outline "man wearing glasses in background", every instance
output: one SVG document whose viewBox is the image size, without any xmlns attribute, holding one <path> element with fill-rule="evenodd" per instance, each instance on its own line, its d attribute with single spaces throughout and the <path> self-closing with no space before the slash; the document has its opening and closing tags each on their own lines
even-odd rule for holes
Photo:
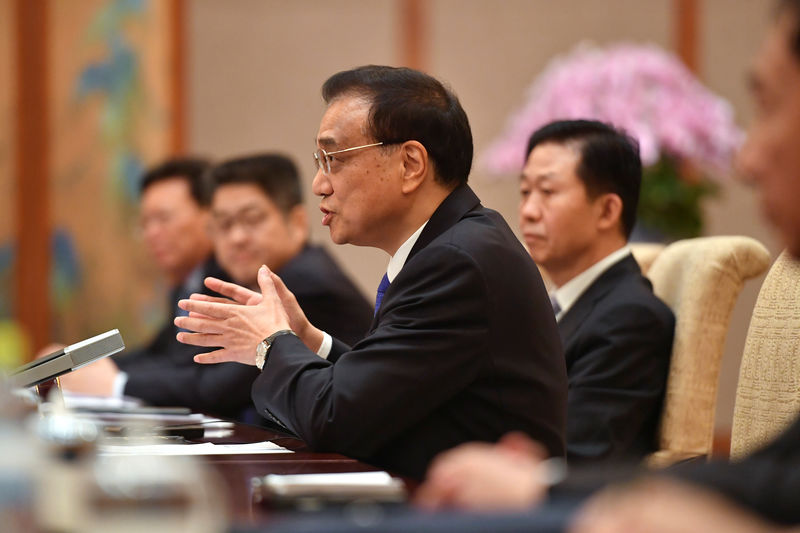
<svg viewBox="0 0 800 533">
<path fill-rule="evenodd" d="M 299 175 L 295 164 L 286 156 L 275 154 L 260 154 L 229 160 L 215 167 L 210 174 L 209 184 L 212 189 L 211 212 L 211 232 L 215 253 L 221 267 L 229 274 L 232 281 L 244 287 L 258 290 L 257 273 L 262 263 L 278 274 L 292 293 L 309 320 L 346 343 L 353 344 L 366 334 L 373 316 L 373 308 L 323 247 L 309 245 L 308 213 L 302 202 L 302 193 Z"/>
<path fill-rule="evenodd" d="M 199 229 L 205 235 L 210 226 L 215 256 L 228 278 L 246 287 L 257 287 L 256 275 L 262 263 L 280 273 L 296 295 L 299 304 L 307 314 L 334 334 L 353 343 L 365 334 L 372 318 L 372 308 L 324 249 L 308 245 L 309 228 L 297 169 L 292 161 L 282 155 L 264 154 L 230 160 L 207 170 L 202 198 L 204 205 L 211 203 L 201 224 L 185 229 L 189 232 Z M 123 381 L 123 386 L 115 387 L 119 392 L 142 399 L 153 405 L 177 405 L 212 414 L 252 422 L 261 422 L 260 418 L 253 416 L 250 389 L 258 371 L 253 367 L 234 363 L 205 367 L 194 363 L 192 357 L 199 349 L 178 343 L 174 337 L 178 330 L 171 324 L 170 339 L 183 350 L 183 357 L 134 358 L 120 367 L 124 375 L 111 365 L 103 375 L 96 372 L 97 365 L 90 365 L 74 374 L 85 372 L 92 379 L 81 392 L 101 394 L 111 382 Z M 202 290 L 203 272 L 199 272 L 195 291 Z"/>
<path fill-rule="evenodd" d="M 472 137 L 467 117 L 454 94 L 433 78 L 414 70 L 369 66 L 338 73 L 325 82 L 322 95 L 328 106 L 320 125 L 315 156 L 318 166 L 312 189 L 321 199 L 322 220 L 335 243 L 376 247 L 392 256 L 377 294 L 373 324 L 367 336 L 350 348 L 313 325 L 303 314 L 279 277 L 262 267 L 259 272 L 260 294 L 229 284 L 209 280 L 206 285 L 246 305 L 219 303 L 199 296 L 178 305 L 203 316 L 176 317 L 176 325 L 198 333 L 179 333 L 179 341 L 220 349 L 195 357 L 201 363 L 235 361 L 264 368 L 252 389 L 257 411 L 292 430 L 314 450 L 339 452 L 419 479 L 436 453 L 469 440 L 493 441 L 514 428 L 537 438 L 551 455 L 564 455 L 566 375 L 561 344 L 549 300 L 535 265 L 500 215 L 483 207 L 466 183 L 472 162 Z"/>
</svg>

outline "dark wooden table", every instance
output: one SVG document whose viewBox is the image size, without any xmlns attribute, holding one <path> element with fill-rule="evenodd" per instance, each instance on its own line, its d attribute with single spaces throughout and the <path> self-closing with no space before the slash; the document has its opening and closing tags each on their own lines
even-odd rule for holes
<svg viewBox="0 0 800 533">
<path fill-rule="evenodd" d="M 218 474 L 224 486 L 232 521 L 237 524 L 253 524 L 266 523 L 275 511 L 265 504 L 254 501 L 251 478 L 271 474 L 293 474 L 359 472 L 380 470 L 375 467 L 338 454 L 309 452 L 302 441 L 279 432 L 239 423 L 233 425 L 233 434 L 220 438 L 203 438 L 203 442 L 226 443 L 248 443 L 268 440 L 295 452 L 288 453 L 241 455 L 199 456 L 203 461 L 211 466 Z"/>
<path fill-rule="evenodd" d="M 215 423 L 207 424 L 190 420 L 180 421 L 149 420 L 145 417 L 136 419 L 136 427 L 152 425 L 159 434 L 179 435 L 194 443 L 211 442 L 217 444 L 240 444 L 270 441 L 289 450 L 294 453 L 241 454 L 231 455 L 199 455 L 195 457 L 217 474 L 220 491 L 226 496 L 231 526 L 256 526 L 267 523 L 278 515 L 279 511 L 255 499 L 252 479 L 270 474 L 296 474 L 362 472 L 381 470 L 375 467 L 335 453 L 317 453 L 309 451 L 304 442 L 278 429 L 272 429 L 236 422 L 228 422 L 222 425 Z M 99 412 L 92 417 L 116 427 L 123 433 L 130 420 L 119 414 Z M 413 488 L 411 482 L 405 480 L 408 488 Z M 185 431 L 191 427 L 191 435 Z M 199 425 L 205 426 L 205 430 L 201 429 Z"/>
</svg>

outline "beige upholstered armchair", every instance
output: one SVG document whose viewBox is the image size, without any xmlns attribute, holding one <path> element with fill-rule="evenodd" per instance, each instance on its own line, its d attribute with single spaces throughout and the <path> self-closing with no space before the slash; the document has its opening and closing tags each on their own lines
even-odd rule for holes
<svg viewBox="0 0 800 533">
<path fill-rule="evenodd" d="M 771 258 L 765 247 L 751 237 L 704 237 L 679 241 L 669 245 L 658 255 L 648 272 L 654 291 L 673 311 L 676 317 L 676 328 L 664 405 L 659 431 L 659 450 L 650 456 L 647 462 L 652 466 L 664 466 L 690 457 L 709 454 L 711 450 L 720 365 L 731 314 L 744 281 L 765 272 Z"/>
<path fill-rule="evenodd" d="M 800 410 L 800 322 L 800 264 L 784 251 L 776 260 L 763 283 L 756 302 L 748 331 L 740 370 L 735 402 L 731 441 L 731 458 L 735 460 L 744 456 L 765 444 L 794 420 Z"/>
<path fill-rule="evenodd" d="M 646 276 L 651 266 L 660 253 L 664 250 L 665 245 L 660 243 L 630 243 L 631 251 L 641 270 L 642 274 Z"/>
</svg>

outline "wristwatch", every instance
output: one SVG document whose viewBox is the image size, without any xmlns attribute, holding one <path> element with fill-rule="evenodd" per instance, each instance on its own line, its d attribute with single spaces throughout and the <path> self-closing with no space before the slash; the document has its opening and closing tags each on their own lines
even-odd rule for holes
<svg viewBox="0 0 800 533">
<path fill-rule="evenodd" d="M 267 337 L 258 344 L 256 351 L 256 355 L 255 362 L 256 366 L 259 370 L 263 370 L 266 360 L 272 345 L 277 337 L 289 334 L 297 336 L 292 330 L 284 329 L 286 330 L 280 330 Z"/>
</svg>

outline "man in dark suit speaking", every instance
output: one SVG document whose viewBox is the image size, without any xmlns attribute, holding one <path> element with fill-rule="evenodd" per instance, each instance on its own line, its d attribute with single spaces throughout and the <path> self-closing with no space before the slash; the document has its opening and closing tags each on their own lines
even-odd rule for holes
<svg viewBox="0 0 800 533">
<path fill-rule="evenodd" d="M 636 141 L 602 122 L 584 120 L 553 121 L 533 133 L 528 142 L 528 158 L 520 179 L 520 228 L 533 260 L 544 268 L 556 286 L 550 295 L 565 350 L 569 385 L 567 423 L 567 455 L 570 462 L 638 459 L 654 449 L 656 432 L 667 376 L 675 323 L 671 310 L 653 294 L 650 282 L 643 277 L 627 243 L 636 218 L 642 171 Z"/>
<path fill-rule="evenodd" d="M 317 135 L 317 172 L 312 186 L 334 243 L 378 247 L 392 256 L 379 288 L 372 327 L 366 337 L 351 347 L 330 338 L 307 320 L 287 289 L 264 266 L 259 272 L 260 294 L 210 279 L 206 284 L 245 305 L 215 301 L 201 296 L 179 303 L 193 315 L 176 318 L 176 325 L 198 333 L 179 333 L 181 342 L 223 348 L 195 357 L 199 363 L 236 361 L 264 368 L 252 390 L 258 412 L 293 430 L 313 449 L 340 452 L 407 475 L 421 477 L 434 454 L 469 440 L 494 441 L 512 428 L 534 436 L 552 455 L 564 454 L 566 371 L 556 325 L 539 272 L 500 215 L 484 207 L 466 183 L 472 162 L 472 137 L 467 117 L 454 94 L 432 77 L 410 69 L 369 66 L 338 73 L 325 82 L 322 95 L 328 105 Z"/>
</svg>

